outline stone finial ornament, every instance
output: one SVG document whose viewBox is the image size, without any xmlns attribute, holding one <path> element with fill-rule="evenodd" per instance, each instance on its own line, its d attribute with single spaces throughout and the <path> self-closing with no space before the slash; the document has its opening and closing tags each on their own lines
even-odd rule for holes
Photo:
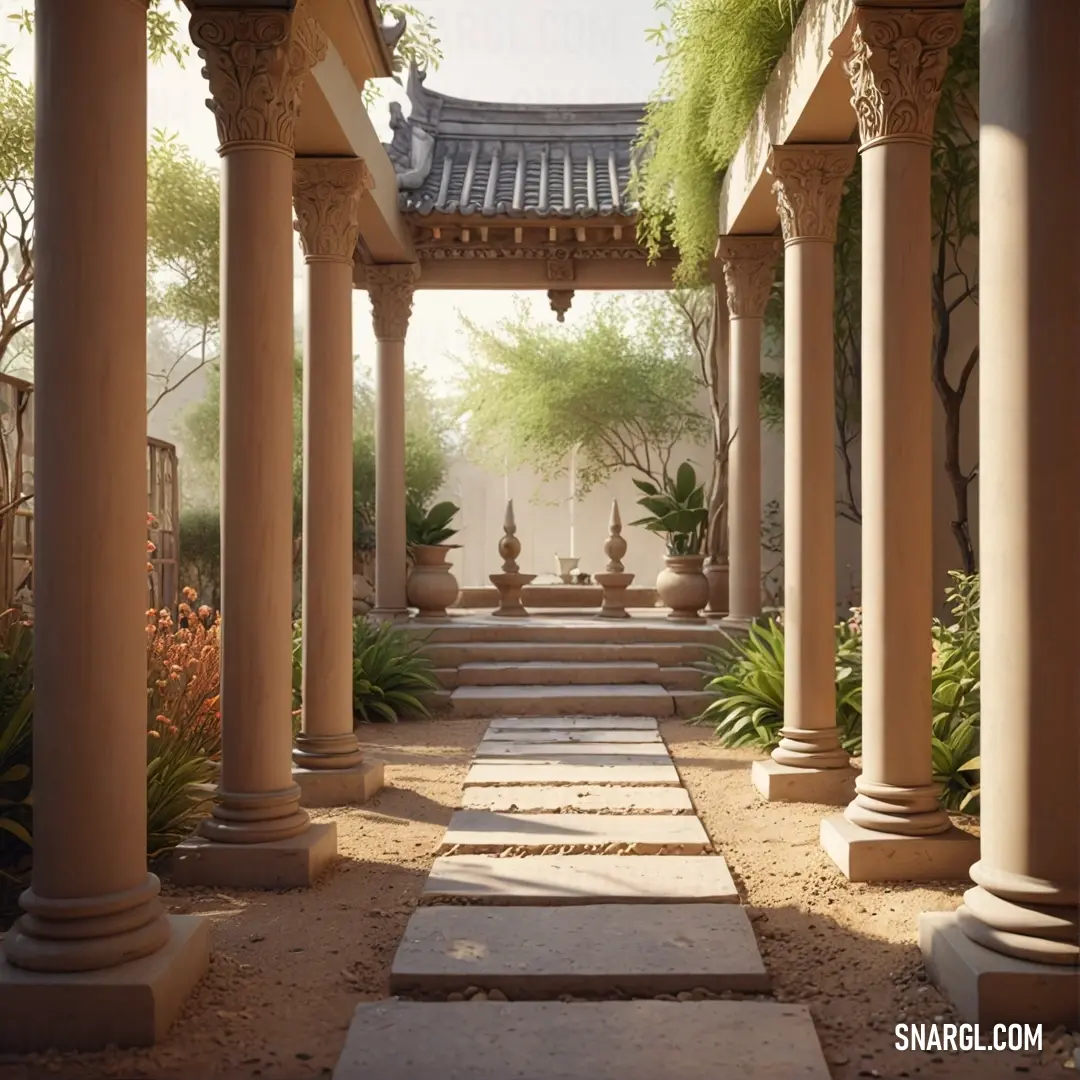
<svg viewBox="0 0 1080 1080">
<path fill-rule="evenodd" d="M 513 508 L 513 499 L 507 502 L 503 528 L 504 534 L 499 542 L 498 547 L 499 556 L 503 559 L 502 569 L 505 574 L 515 574 L 519 572 L 519 566 L 516 560 L 521 550 L 521 544 L 516 535 L 516 525 Z"/>
<path fill-rule="evenodd" d="M 624 566 L 621 560 L 625 556 L 627 549 L 627 541 L 622 535 L 622 523 L 617 501 L 613 501 L 609 523 L 609 535 L 604 545 L 604 551 L 608 558 L 606 569 L 608 573 L 620 574 L 624 572 Z"/>
</svg>

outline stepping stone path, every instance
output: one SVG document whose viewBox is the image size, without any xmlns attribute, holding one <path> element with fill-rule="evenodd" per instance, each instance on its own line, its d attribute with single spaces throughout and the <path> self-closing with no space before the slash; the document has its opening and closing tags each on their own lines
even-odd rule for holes
<svg viewBox="0 0 1080 1080">
<path fill-rule="evenodd" d="M 493 719 L 466 778 L 461 807 L 451 819 L 418 908 L 411 917 L 391 969 L 391 990 L 399 998 L 358 1006 L 333 1080 L 509 1080 L 828 1080 L 829 1073 L 807 1008 L 769 1001 L 769 978 L 725 860 L 716 852 L 696 815 L 652 716 L 526 716 Z"/>
</svg>

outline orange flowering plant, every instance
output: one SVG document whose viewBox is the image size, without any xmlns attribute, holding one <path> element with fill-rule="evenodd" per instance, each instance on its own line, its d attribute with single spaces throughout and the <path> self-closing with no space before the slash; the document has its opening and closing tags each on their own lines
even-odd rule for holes
<svg viewBox="0 0 1080 1080">
<path fill-rule="evenodd" d="M 174 846 L 188 834 L 212 801 L 221 747 L 220 698 L 220 616 L 205 605 L 198 606 L 195 590 L 185 587 L 175 623 L 169 609 L 147 611 L 147 718 L 148 856 L 153 857 Z"/>
</svg>

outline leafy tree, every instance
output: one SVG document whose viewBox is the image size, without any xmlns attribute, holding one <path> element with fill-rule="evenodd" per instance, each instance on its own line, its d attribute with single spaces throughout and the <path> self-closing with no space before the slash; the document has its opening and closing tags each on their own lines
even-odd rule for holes
<svg viewBox="0 0 1080 1080">
<path fill-rule="evenodd" d="M 171 133 L 154 131 L 148 157 L 148 314 L 157 322 L 172 359 L 162 371 L 148 371 L 148 414 L 169 394 L 206 366 L 217 354 L 219 322 L 220 200 L 217 172 L 199 161 Z"/>
<path fill-rule="evenodd" d="M 500 464 L 529 465 L 546 480 L 564 476 L 571 453 L 576 450 L 578 491 L 582 494 L 627 467 L 661 486 L 668 473 L 672 454 L 679 440 L 703 441 L 709 437 L 709 423 L 697 406 L 696 358 L 688 328 L 663 296 L 629 299 L 617 296 L 596 304 L 581 326 L 573 330 L 533 320 L 530 307 L 521 305 L 513 318 L 488 331 L 463 318 L 473 354 L 464 364 L 464 381 L 459 406 L 474 453 Z"/>
</svg>

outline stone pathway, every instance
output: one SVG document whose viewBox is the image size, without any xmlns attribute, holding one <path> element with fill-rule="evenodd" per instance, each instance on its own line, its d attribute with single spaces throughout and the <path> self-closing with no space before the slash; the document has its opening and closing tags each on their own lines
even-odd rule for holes
<svg viewBox="0 0 1080 1080">
<path fill-rule="evenodd" d="M 392 1000 L 358 1006 L 334 1080 L 826 1080 L 829 1075 L 807 1007 L 770 1002 L 768 975 L 724 857 L 714 851 L 672 763 L 654 718 L 637 716 L 521 717 L 493 719 L 466 779 L 461 808 L 452 817 L 422 897 L 391 967 Z"/>
</svg>

